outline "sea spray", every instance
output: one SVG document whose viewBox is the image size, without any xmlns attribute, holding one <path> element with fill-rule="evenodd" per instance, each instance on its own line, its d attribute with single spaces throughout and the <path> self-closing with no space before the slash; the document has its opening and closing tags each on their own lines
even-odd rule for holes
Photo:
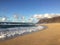
<svg viewBox="0 0 60 45">
<path fill-rule="evenodd" d="M 12 28 L 0 29 L 0 40 L 2 39 L 6 40 L 4 39 L 7 39 L 19 36 L 20 35 L 22 35 L 28 33 L 33 32 L 44 29 L 44 26 L 35 26 L 31 27 L 18 27 Z"/>
</svg>

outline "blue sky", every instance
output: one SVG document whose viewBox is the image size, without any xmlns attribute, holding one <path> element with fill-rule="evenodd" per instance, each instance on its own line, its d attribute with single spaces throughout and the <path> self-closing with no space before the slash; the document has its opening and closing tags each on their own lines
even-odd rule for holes
<svg viewBox="0 0 60 45">
<path fill-rule="evenodd" d="M 14 14 L 18 14 L 19 16 L 23 16 L 22 15 L 28 18 L 30 17 L 28 16 L 33 16 L 34 14 L 38 14 L 51 13 L 60 13 L 60 0 L 0 0 L 0 16 L 4 16 L 3 15 L 8 17 L 12 17 Z"/>
</svg>

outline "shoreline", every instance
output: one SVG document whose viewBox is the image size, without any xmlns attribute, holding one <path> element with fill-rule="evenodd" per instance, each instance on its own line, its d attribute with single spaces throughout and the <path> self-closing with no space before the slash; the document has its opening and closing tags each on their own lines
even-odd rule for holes
<svg viewBox="0 0 60 45">
<path fill-rule="evenodd" d="M 41 31 L 47 28 L 46 26 L 42 26 L 42 25 L 40 25 L 39 30 L 36 30 L 35 31 L 33 30 L 30 32 L 28 31 L 28 32 L 25 32 L 21 34 L 16 34 L 16 35 L 10 37 L 1 38 L 0 41 L 10 40 L 10 39 L 13 39 L 20 36 L 24 36 L 25 35 L 31 34 L 31 33 L 38 32 L 38 31 Z M 35 27 L 35 28 L 38 28 L 38 27 Z M 42 27 L 42 28 L 41 27 Z M 41 29 L 40 28 L 41 28 Z"/>
<path fill-rule="evenodd" d="M 0 45 L 60 45 L 60 23 L 56 23 L 50 24 L 52 23 L 48 24 L 45 24 L 43 25 L 49 27 L 48 28 L 43 30 L 44 31 L 40 31 L 29 34 L 22 36 L 17 37 L 13 39 L 8 40 L 0 42 Z M 44 24 L 40 24 L 42 25 Z"/>
</svg>

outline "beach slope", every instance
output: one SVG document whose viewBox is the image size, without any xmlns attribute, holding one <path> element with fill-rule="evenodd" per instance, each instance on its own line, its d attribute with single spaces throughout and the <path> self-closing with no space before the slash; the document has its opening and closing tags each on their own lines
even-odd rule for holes
<svg viewBox="0 0 60 45">
<path fill-rule="evenodd" d="M 0 41 L 0 45 L 60 45 L 60 23 L 51 23 L 49 24 L 41 24 L 48 27 L 46 28 L 48 29 L 41 30 L 43 31 L 33 32 L 33 33 L 22 36 L 16 37 L 16 38 L 4 41 Z"/>
</svg>

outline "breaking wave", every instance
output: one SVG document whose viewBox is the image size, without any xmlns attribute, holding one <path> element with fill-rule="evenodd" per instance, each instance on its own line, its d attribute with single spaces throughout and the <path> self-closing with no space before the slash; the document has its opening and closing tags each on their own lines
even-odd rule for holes
<svg viewBox="0 0 60 45">
<path fill-rule="evenodd" d="M 20 35 L 27 34 L 31 32 L 33 32 L 44 29 L 44 27 L 42 26 L 34 26 L 32 27 L 20 27 L 10 28 L 2 29 L 1 27 L 0 32 L 0 40 L 10 39 L 11 38 L 16 37 Z"/>
</svg>

